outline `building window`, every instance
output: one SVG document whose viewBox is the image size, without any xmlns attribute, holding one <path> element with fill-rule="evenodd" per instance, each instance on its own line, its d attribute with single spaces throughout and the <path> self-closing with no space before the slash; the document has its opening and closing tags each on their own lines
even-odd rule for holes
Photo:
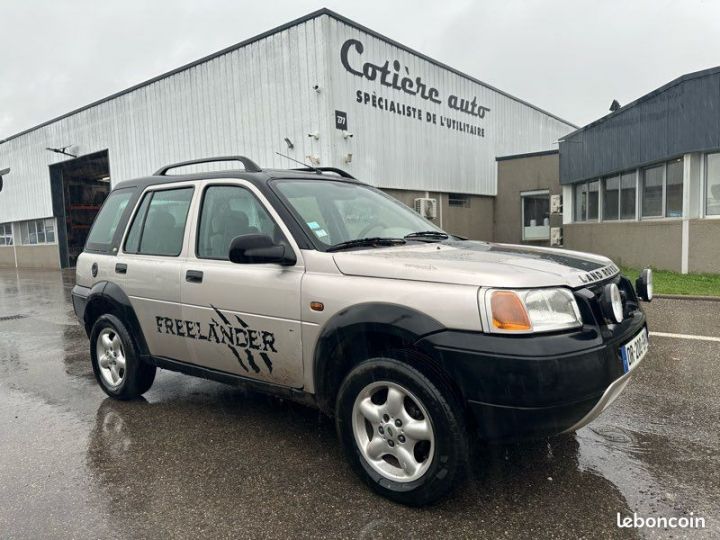
<svg viewBox="0 0 720 540">
<path fill-rule="evenodd" d="M 592 220 L 597 221 L 599 214 L 599 188 L 600 182 L 597 180 L 588 183 L 587 212 L 587 220 Z"/>
<path fill-rule="evenodd" d="M 647 168 L 642 171 L 642 185 L 641 189 L 642 217 L 681 217 L 683 204 L 683 158 Z"/>
<path fill-rule="evenodd" d="M 575 185 L 575 210 L 574 221 L 597 221 L 599 214 L 599 198 L 600 180 L 596 180 Z"/>
<path fill-rule="evenodd" d="M 454 193 L 448 193 L 448 205 L 453 207 L 457 207 L 470 208 L 470 196 L 462 194 Z"/>
<path fill-rule="evenodd" d="M 574 221 L 586 221 L 587 217 L 587 183 L 582 183 L 575 186 L 575 214 Z"/>
<path fill-rule="evenodd" d="M 622 173 L 620 183 L 621 187 L 620 194 L 620 219 L 636 219 L 636 174 L 633 170 L 633 172 Z"/>
<path fill-rule="evenodd" d="M 20 244 L 27 245 L 48 244 L 55 243 L 55 222 L 54 218 L 48 218 L 46 219 L 32 220 L 19 223 L 20 235 Z"/>
<path fill-rule="evenodd" d="M 619 218 L 620 198 L 620 175 L 611 177 L 605 179 L 603 184 L 603 220 L 616 220 Z"/>
<path fill-rule="evenodd" d="M 4 224 L 0 224 L 0 246 L 12 246 L 13 244 L 12 223 L 6 223 Z"/>
<path fill-rule="evenodd" d="M 705 215 L 720 215 L 720 152 L 706 155 L 706 200 Z"/>
<path fill-rule="evenodd" d="M 666 190 L 665 217 L 682 217 L 683 213 L 683 182 L 684 164 L 683 159 L 678 159 L 667 163 L 666 174 Z"/>
<path fill-rule="evenodd" d="M 634 172 L 628 172 L 622 174 L 609 177 L 603 181 L 603 211 L 602 220 L 609 221 L 621 219 L 635 219 L 636 189 Z"/>
<path fill-rule="evenodd" d="M 548 240 L 550 236 L 550 224 L 549 220 L 550 212 L 550 196 L 548 190 L 541 190 L 521 193 L 522 207 L 522 221 L 523 223 L 522 236 L 523 241 Z"/>
</svg>

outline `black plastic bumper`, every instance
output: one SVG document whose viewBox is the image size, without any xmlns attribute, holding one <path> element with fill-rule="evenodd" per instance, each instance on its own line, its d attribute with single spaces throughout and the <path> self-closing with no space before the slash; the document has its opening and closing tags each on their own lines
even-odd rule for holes
<svg viewBox="0 0 720 540">
<path fill-rule="evenodd" d="M 84 315 L 87 302 L 91 289 L 86 287 L 75 285 L 71 291 L 71 295 L 74 312 L 79 320 L 84 323 Z"/>
<path fill-rule="evenodd" d="M 454 331 L 443 331 L 425 337 L 417 343 L 438 357 L 463 394 L 474 416 L 480 436 L 492 440 L 504 440 L 546 436 L 561 433 L 581 420 L 596 404 L 610 385 L 625 373 L 618 348 L 637 334 L 647 324 L 643 311 L 637 310 L 619 325 L 600 327 L 587 325 L 573 332 L 541 335 L 510 336 Z"/>
</svg>

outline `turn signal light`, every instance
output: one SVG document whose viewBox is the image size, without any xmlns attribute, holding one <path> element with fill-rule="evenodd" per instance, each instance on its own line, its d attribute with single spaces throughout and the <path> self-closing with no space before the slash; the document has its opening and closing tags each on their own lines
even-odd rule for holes
<svg viewBox="0 0 720 540">
<path fill-rule="evenodd" d="M 494 327 L 498 329 L 514 331 L 526 331 L 531 330 L 531 326 L 527 311 L 522 301 L 516 293 L 509 291 L 493 291 L 491 301 L 492 322 Z"/>
</svg>

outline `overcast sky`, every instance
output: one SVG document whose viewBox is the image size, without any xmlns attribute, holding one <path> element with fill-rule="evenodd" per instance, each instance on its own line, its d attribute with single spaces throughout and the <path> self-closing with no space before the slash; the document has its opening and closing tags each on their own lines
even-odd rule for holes
<svg viewBox="0 0 720 540">
<path fill-rule="evenodd" d="M 233 0 L 124 0 L 120 1 L 0 0 L 0 139 L 240 41 L 322 7 L 328 7 L 387 36 L 581 126 L 607 113 L 612 98 L 626 103 L 685 73 L 720 65 L 720 1 L 708 0 L 659 0 L 591 1 L 587 0 L 377 1 L 323 1 L 291 0 L 256 2 Z"/>
</svg>

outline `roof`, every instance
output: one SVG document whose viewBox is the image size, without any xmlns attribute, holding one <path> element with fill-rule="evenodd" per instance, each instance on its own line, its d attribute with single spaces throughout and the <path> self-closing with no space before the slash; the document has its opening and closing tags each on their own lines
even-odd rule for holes
<svg viewBox="0 0 720 540">
<path fill-rule="evenodd" d="M 589 129 L 597 126 L 628 111 L 630 109 L 663 93 L 670 89 L 679 85 L 685 82 L 713 75 L 720 73 L 720 66 L 717 66 L 683 75 L 648 93 L 614 111 L 564 136 L 561 141 L 566 140 Z"/>
<path fill-rule="evenodd" d="M 525 153 L 511 155 L 501 156 L 496 157 L 496 161 L 502 161 L 527 158 L 546 156 L 550 155 L 554 155 L 559 153 L 559 149 L 553 149 L 549 150 Z"/>
<path fill-rule="evenodd" d="M 0 140 L 0 144 L 4 143 L 68 117 L 117 98 L 124 95 L 212 60 L 278 33 L 313 19 L 326 15 L 386 42 L 392 45 L 477 84 L 481 85 L 502 95 L 540 112 L 572 127 L 577 128 L 578 126 L 551 113 L 462 72 L 366 27 L 327 8 L 322 8 L 308 14 L 216 52 L 118 92 L 27 129 Z"/>
</svg>

